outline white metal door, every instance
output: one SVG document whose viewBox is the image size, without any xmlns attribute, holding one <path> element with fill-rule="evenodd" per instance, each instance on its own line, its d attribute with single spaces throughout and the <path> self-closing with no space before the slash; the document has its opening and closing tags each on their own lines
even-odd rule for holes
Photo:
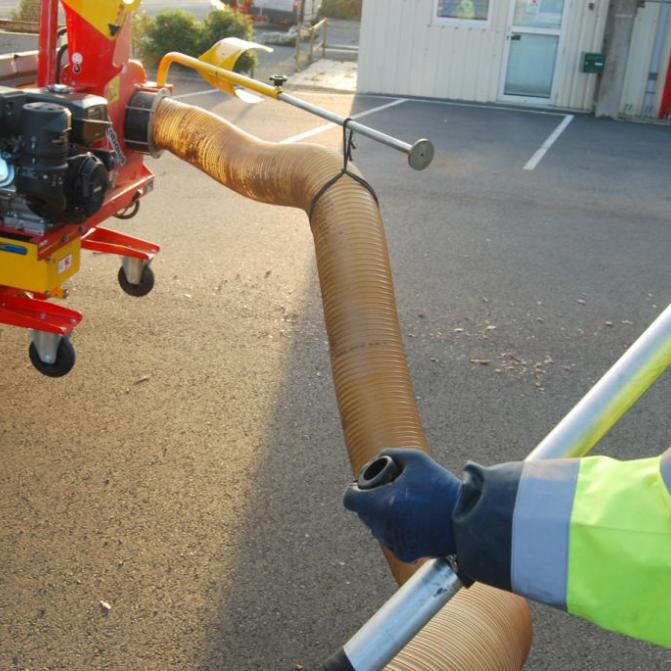
<svg viewBox="0 0 671 671">
<path fill-rule="evenodd" d="M 501 99 L 532 104 L 552 104 L 557 88 L 557 76 L 562 30 L 564 19 L 564 0 L 511 0 L 506 49 L 500 94 Z"/>
</svg>

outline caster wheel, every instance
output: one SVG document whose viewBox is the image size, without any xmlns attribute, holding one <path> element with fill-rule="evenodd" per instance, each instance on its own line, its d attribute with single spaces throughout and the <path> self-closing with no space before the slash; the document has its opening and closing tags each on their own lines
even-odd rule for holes
<svg viewBox="0 0 671 671">
<path fill-rule="evenodd" d="M 58 347 L 55 363 L 51 364 L 45 363 L 40 358 L 37 349 L 32 342 L 29 348 L 29 356 L 32 364 L 41 374 L 51 377 L 60 377 L 64 376 L 71 371 L 74 366 L 76 358 L 75 351 L 73 346 L 68 338 L 62 337 Z"/>
<path fill-rule="evenodd" d="M 155 279 L 153 271 L 149 266 L 145 266 L 142 272 L 140 284 L 131 284 L 127 279 L 123 267 L 120 268 L 118 274 L 118 281 L 123 291 L 129 295 L 137 297 L 141 297 L 150 293 L 154 286 Z"/>
</svg>

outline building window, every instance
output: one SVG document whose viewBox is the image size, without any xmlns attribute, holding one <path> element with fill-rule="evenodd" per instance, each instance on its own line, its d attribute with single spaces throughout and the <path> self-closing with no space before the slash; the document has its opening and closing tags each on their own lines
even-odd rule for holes
<svg viewBox="0 0 671 671">
<path fill-rule="evenodd" d="M 482 22 L 487 22 L 489 18 L 489 10 L 490 0 L 438 0 L 436 16 L 439 22 L 467 21 Z"/>
</svg>

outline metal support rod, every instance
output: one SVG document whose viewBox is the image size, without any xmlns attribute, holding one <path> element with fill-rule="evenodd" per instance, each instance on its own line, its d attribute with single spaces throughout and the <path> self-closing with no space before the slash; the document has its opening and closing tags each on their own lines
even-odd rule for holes
<svg viewBox="0 0 671 671">
<path fill-rule="evenodd" d="M 382 669 L 414 636 L 460 589 L 461 583 L 446 559 L 439 558 L 428 562 L 419 569 L 345 645 L 342 649 L 323 665 L 322 671 L 370 671 Z"/>
<path fill-rule="evenodd" d="M 297 18 L 296 29 L 297 30 L 296 35 L 295 56 L 296 66 L 296 70 L 300 72 L 301 47 L 301 43 L 302 25 L 299 14 Z"/>
<path fill-rule="evenodd" d="M 408 155 L 409 164 L 416 170 L 421 170 L 429 166 L 434 156 L 434 146 L 428 139 L 420 139 L 412 145 L 355 121 L 347 121 L 347 127 L 362 135 Z M 276 95 L 278 99 L 341 126 L 345 124 L 346 119 L 335 113 L 281 91 Z"/>
<path fill-rule="evenodd" d="M 315 30 L 313 26 L 309 32 L 309 56 L 308 58 L 309 64 L 312 64 L 314 60 L 314 56 L 315 34 Z"/>
<path fill-rule="evenodd" d="M 170 66 L 175 63 L 191 68 L 203 75 L 203 73 L 212 74 L 230 83 L 287 103 L 341 126 L 347 121 L 347 126 L 364 136 L 407 154 L 410 166 L 417 170 L 422 170 L 429 166 L 433 159 L 435 151 L 432 143 L 427 139 L 420 139 L 412 145 L 355 121 L 348 120 L 330 111 L 288 94 L 283 91 L 280 85 L 274 87 L 241 74 L 177 52 L 168 52 L 160 61 L 156 79 L 157 86 L 162 87 L 166 84 Z M 223 90 L 230 93 L 230 87 L 219 86 Z M 296 54 L 301 52 L 299 46 Z"/>
<path fill-rule="evenodd" d="M 322 51 L 322 58 L 326 57 L 327 40 L 328 34 L 328 19 L 322 19 L 323 26 L 323 30 Z"/>
<path fill-rule="evenodd" d="M 650 61 L 649 72 L 644 97 L 642 113 L 646 116 L 653 116 L 654 98 L 659 86 L 661 85 L 661 81 L 659 77 L 663 48 L 669 24 L 669 16 L 671 16 L 671 3 L 663 3 L 659 9 L 659 13 L 653 51 Z"/>
<path fill-rule="evenodd" d="M 56 79 L 57 58 L 58 24 L 58 0 L 41 0 L 40 9 L 39 59 L 38 60 L 38 86 L 44 86 L 55 83 Z"/>
<path fill-rule="evenodd" d="M 653 384 L 671 364 L 671 304 L 664 311 L 543 441 L 533 451 L 527 459 L 545 459 L 583 456 L 589 452 Z"/>
<path fill-rule="evenodd" d="M 663 119 L 671 116 L 671 53 L 669 56 L 669 61 L 666 74 L 666 80 L 662 94 L 659 113 L 659 118 Z"/>
<path fill-rule="evenodd" d="M 526 459 L 534 460 L 583 456 L 587 454 L 671 364 L 671 304 L 653 323 L 588 393 Z M 324 671 L 339 671 L 343 669 L 359 671 L 379 671 L 394 658 L 459 590 L 461 583 L 445 559 L 440 558 L 427 561 L 345 645 L 324 667 Z"/>
</svg>

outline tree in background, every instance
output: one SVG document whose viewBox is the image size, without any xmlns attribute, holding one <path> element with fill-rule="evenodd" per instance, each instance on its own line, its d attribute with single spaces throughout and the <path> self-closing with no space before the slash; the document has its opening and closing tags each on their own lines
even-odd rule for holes
<svg viewBox="0 0 671 671">
<path fill-rule="evenodd" d="M 205 18 L 201 32 L 200 53 L 207 51 L 213 44 L 226 37 L 236 37 L 251 41 L 256 37 L 254 33 L 253 18 L 232 9 L 227 8 L 213 11 Z M 255 51 L 244 52 L 237 62 L 235 69 L 239 72 L 249 72 L 259 63 Z"/>
<path fill-rule="evenodd" d="M 40 0 L 20 0 L 19 7 L 13 11 L 11 16 L 13 20 L 20 21 L 34 22 L 39 21 L 40 9 Z"/>
<path fill-rule="evenodd" d="M 226 37 L 236 37 L 249 40 L 254 40 L 253 18 L 225 6 L 212 12 L 202 21 L 198 21 L 195 16 L 181 9 L 162 11 L 154 19 L 141 11 L 134 16 L 134 53 L 149 66 L 156 66 L 163 55 L 170 51 L 178 51 L 197 58 L 218 41 Z M 236 65 L 236 70 L 242 72 L 252 70 L 258 62 L 255 52 L 247 52 L 241 56 Z"/>
<path fill-rule="evenodd" d="M 362 0 L 323 0 L 321 7 L 321 13 L 329 18 L 344 19 L 349 19 L 360 20 L 362 9 Z"/>
</svg>

